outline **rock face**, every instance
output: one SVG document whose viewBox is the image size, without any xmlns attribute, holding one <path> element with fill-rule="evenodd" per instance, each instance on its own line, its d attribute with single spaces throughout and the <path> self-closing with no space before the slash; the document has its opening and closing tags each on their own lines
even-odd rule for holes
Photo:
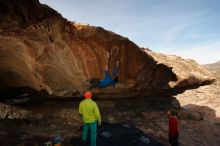
<svg viewBox="0 0 220 146">
<path fill-rule="evenodd" d="M 45 90 L 50 94 L 61 96 L 79 96 L 81 91 L 85 90 L 85 86 L 83 82 L 93 77 L 98 77 L 102 79 L 106 64 L 111 72 L 115 65 L 116 61 L 119 61 L 120 72 L 119 83 L 116 88 L 110 87 L 103 90 L 96 90 L 97 93 L 113 93 L 119 95 L 116 97 L 125 97 L 141 95 L 147 95 L 152 94 L 152 89 L 159 90 L 170 89 L 181 86 L 182 87 L 206 83 L 210 83 L 213 79 L 202 69 L 194 62 L 192 66 L 188 66 L 189 62 L 182 60 L 182 64 L 187 68 L 179 68 L 178 74 L 175 72 L 178 65 L 169 67 L 169 65 L 152 57 L 152 52 L 146 52 L 128 39 L 99 27 L 90 26 L 67 21 L 57 12 L 46 5 L 40 4 L 38 0 L 22 0 L 18 1 L 14 0 L 0 0 L 0 88 L 17 87 L 26 87 L 38 90 Z M 196 74 L 183 76 L 179 74 L 184 72 L 190 68 L 200 68 Z M 207 75 L 203 78 L 197 77 L 198 74 Z M 107 56 L 108 52 L 110 56 L 108 60 Z"/>
<path fill-rule="evenodd" d="M 30 117 L 31 113 L 32 112 L 29 112 L 23 109 L 12 106 L 6 104 L 0 103 L 0 109 L 1 111 L 0 116 L 0 120 L 3 119 L 22 119 Z"/>
<path fill-rule="evenodd" d="M 204 65 L 205 67 L 206 68 L 214 73 L 217 79 L 220 80 L 220 61 L 217 62 L 212 64 L 208 64 Z"/>
<path fill-rule="evenodd" d="M 159 53 L 157 53 L 147 49 L 145 49 L 145 53 L 146 52 L 152 56 L 157 62 L 159 64 L 164 64 L 172 68 L 172 70 L 176 75 L 178 80 L 176 81 L 178 82 L 171 82 L 168 84 L 172 87 L 177 87 L 192 86 L 196 85 L 200 86 L 201 85 L 205 85 L 210 83 L 214 81 L 215 79 L 214 75 L 210 72 L 208 71 L 202 66 L 197 63 L 193 60 L 186 60 L 181 58 L 181 57 L 173 55 L 166 55 Z"/>
</svg>

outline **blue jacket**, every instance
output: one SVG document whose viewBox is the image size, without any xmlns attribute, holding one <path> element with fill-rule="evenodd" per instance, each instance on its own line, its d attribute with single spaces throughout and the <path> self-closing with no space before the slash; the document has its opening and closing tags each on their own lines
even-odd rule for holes
<svg viewBox="0 0 220 146">
<path fill-rule="evenodd" d="M 104 80 L 101 80 L 98 85 L 98 88 L 102 88 L 113 85 L 114 87 L 116 83 L 112 80 L 112 77 L 107 73 L 109 72 L 105 71 L 105 76 Z"/>
</svg>

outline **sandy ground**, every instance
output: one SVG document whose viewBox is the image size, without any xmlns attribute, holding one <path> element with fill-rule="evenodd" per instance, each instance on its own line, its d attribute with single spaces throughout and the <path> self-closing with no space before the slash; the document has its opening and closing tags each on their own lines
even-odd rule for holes
<svg viewBox="0 0 220 146">
<path fill-rule="evenodd" d="M 190 90 L 185 91 L 183 94 L 180 94 L 176 96 L 182 107 L 187 109 L 188 108 L 196 110 L 202 113 L 204 116 L 206 120 L 219 122 L 220 114 L 220 82 L 217 82 L 211 85 L 199 87 L 198 89 Z"/>
</svg>

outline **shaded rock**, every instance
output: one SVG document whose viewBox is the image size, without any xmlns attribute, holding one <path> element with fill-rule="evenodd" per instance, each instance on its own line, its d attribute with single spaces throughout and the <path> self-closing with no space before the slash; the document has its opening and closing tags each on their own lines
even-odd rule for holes
<svg viewBox="0 0 220 146">
<path fill-rule="evenodd" d="M 182 110 L 178 112 L 178 116 L 180 119 L 187 120 L 202 120 L 203 118 L 202 114 L 200 112 L 192 110 L 184 109 L 186 110 Z"/>
<path fill-rule="evenodd" d="M 28 111 L 23 109 L 12 106 L 6 104 L 0 103 L 0 119 L 24 119 L 30 117 L 31 114 L 32 113 Z"/>
<path fill-rule="evenodd" d="M 7 103 L 11 105 L 18 104 L 22 104 L 30 102 L 30 98 L 26 97 L 27 98 L 22 98 L 16 99 L 6 100 L 6 104 Z"/>
</svg>

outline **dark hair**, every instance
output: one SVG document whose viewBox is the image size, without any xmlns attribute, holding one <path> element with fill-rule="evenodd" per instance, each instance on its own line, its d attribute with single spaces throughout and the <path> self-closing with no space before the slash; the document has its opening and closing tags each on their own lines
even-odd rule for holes
<svg viewBox="0 0 220 146">
<path fill-rule="evenodd" d="M 116 84 L 118 81 L 118 77 L 117 76 L 113 76 L 113 80 Z"/>
<path fill-rule="evenodd" d="M 179 113 L 175 110 L 172 109 L 167 111 L 171 111 L 170 112 L 172 116 L 177 116 L 178 114 Z"/>
</svg>

